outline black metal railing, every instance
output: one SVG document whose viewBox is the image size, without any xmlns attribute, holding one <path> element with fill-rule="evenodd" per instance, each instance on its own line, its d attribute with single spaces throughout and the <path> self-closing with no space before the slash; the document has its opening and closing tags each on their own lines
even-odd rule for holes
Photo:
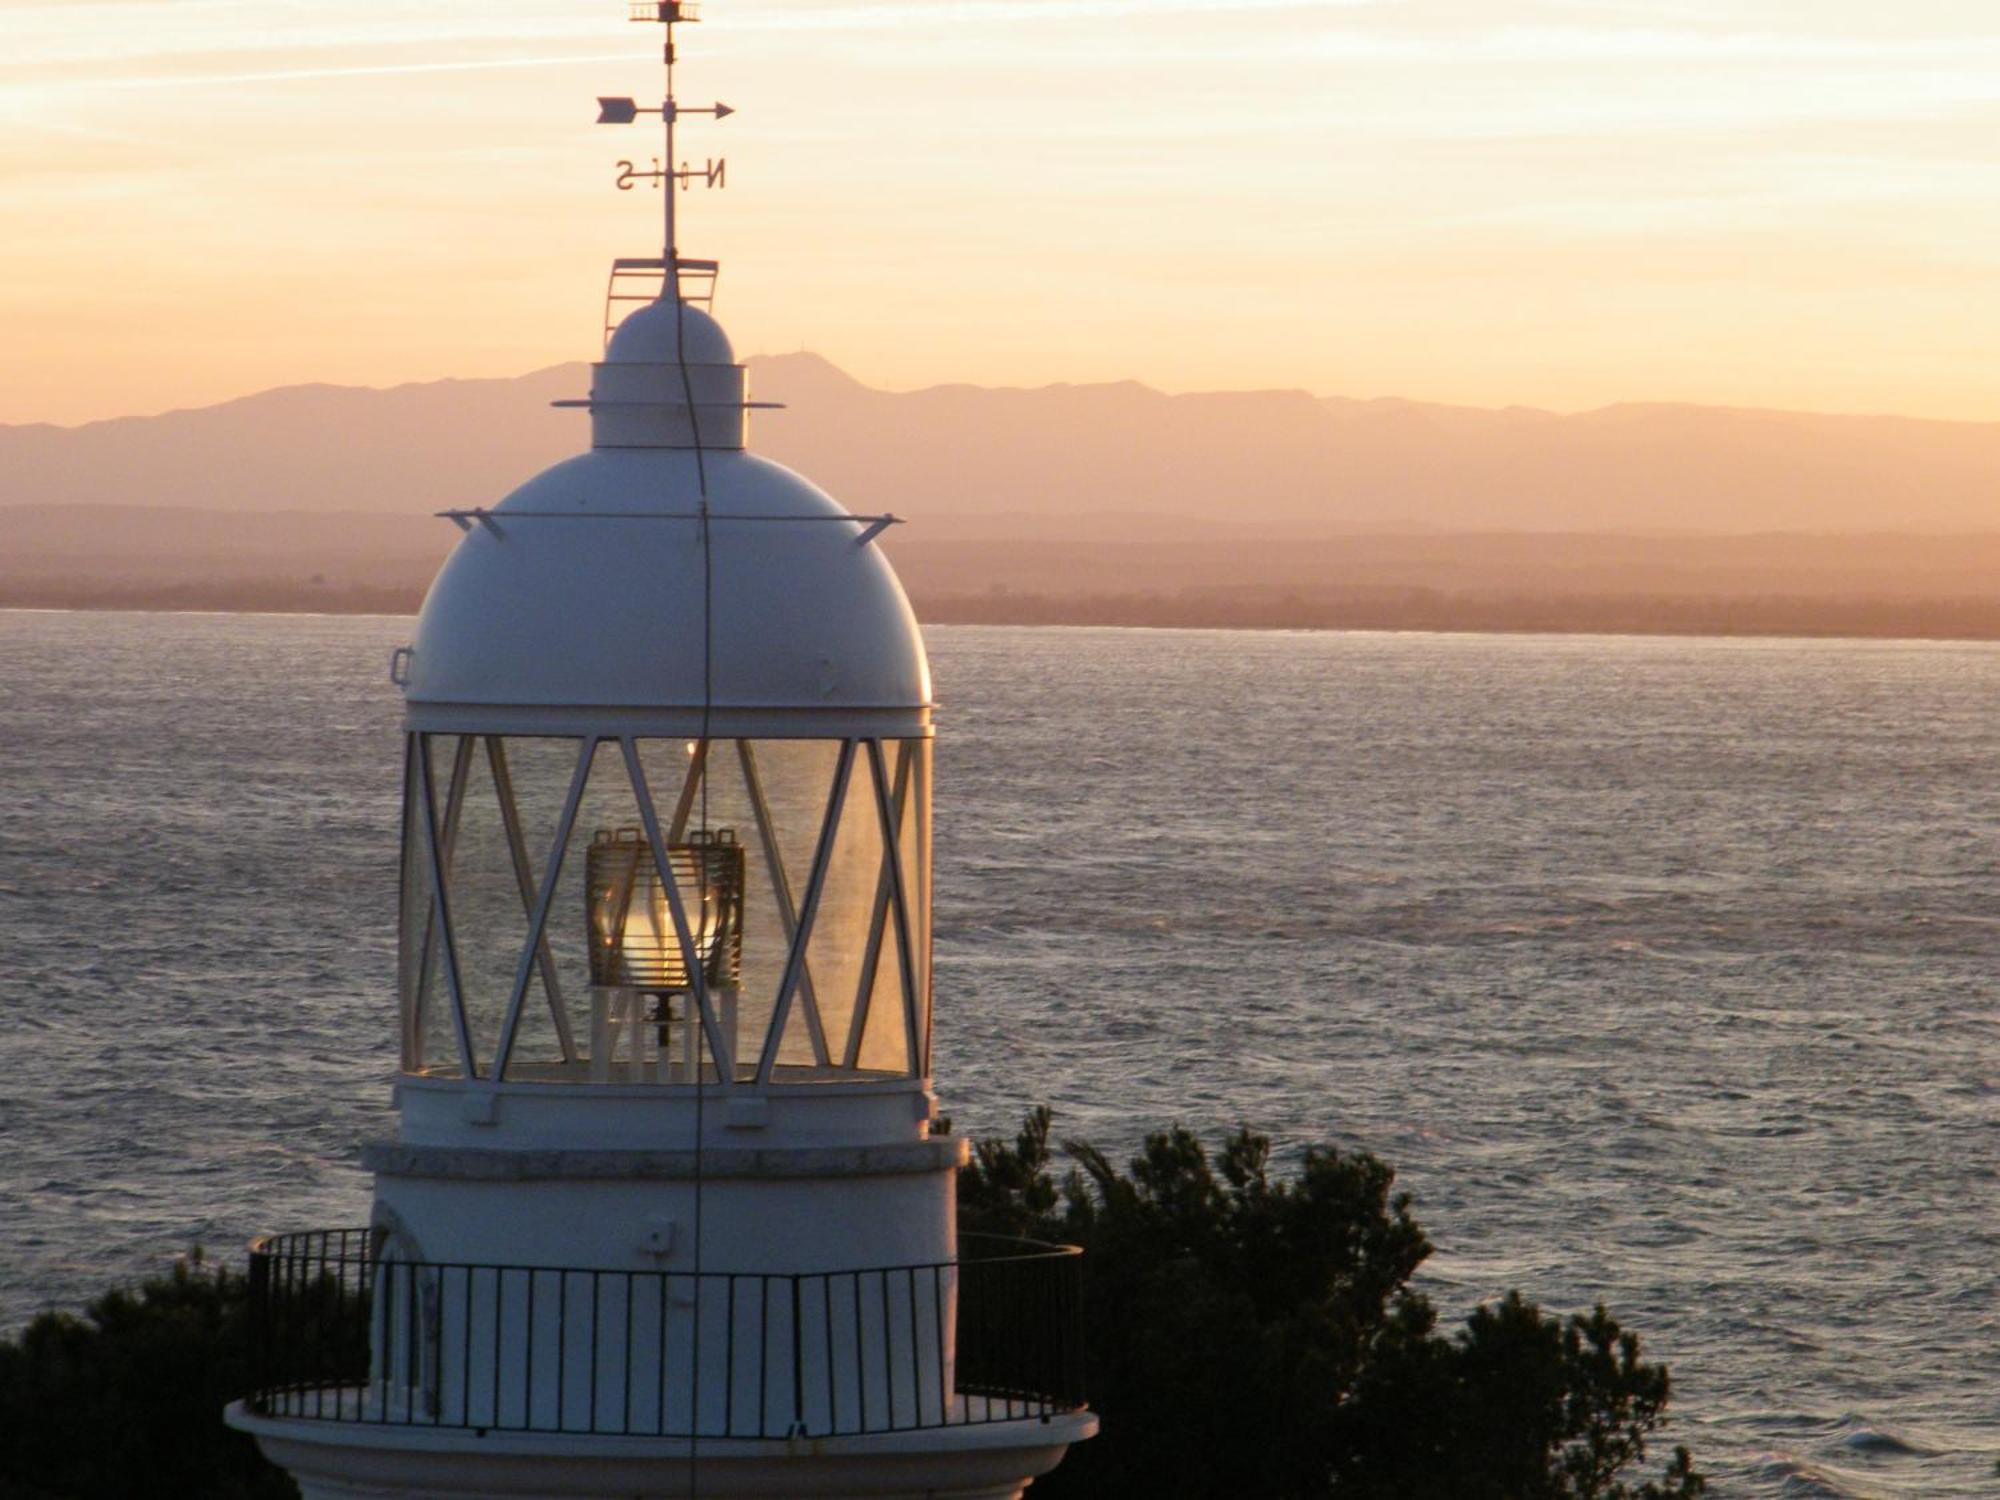
<svg viewBox="0 0 2000 1500">
<path fill-rule="evenodd" d="M 613 1270 L 412 1261 L 382 1252 L 372 1231 L 350 1228 L 269 1238 L 251 1247 L 250 1283 L 256 1382 L 248 1406 L 264 1416 L 505 1431 L 746 1438 L 845 1436 L 1044 1417 L 1084 1405 L 1080 1257 L 1076 1248 L 965 1235 L 956 1262 L 798 1274 Z"/>
</svg>

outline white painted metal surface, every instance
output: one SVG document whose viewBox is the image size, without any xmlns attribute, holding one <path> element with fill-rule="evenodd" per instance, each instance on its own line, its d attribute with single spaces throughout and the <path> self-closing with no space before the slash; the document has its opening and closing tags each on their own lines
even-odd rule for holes
<svg viewBox="0 0 2000 1500">
<path fill-rule="evenodd" d="M 605 363 L 678 365 L 683 360 L 692 365 L 735 367 L 737 363 L 733 345 L 719 322 L 707 311 L 684 303 L 678 314 L 665 298 L 639 308 L 620 323 L 605 352 Z"/>
<path fill-rule="evenodd" d="M 932 691 L 921 633 L 904 591 L 877 543 L 858 540 L 864 525 L 796 472 L 748 453 L 656 448 L 595 450 L 557 465 L 520 487 L 463 536 L 426 597 L 407 669 L 406 705 L 411 729 L 578 733 L 592 726 L 681 735 L 698 732 L 705 697 L 713 706 L 713 734 L 926 733 Z M 709 519 L 706 559 L 701 515 L 704 476 Z"/>
<path fill-rule="evenodd" d="M 726 334 L 711 314 L 685 300 L 671 301 L 671 280 L 661 298 L 632 312 L 617 326 L 602 361 L 593 366 L 593 385 L 587 405 L 592 415 L 592 441 L 595 448 L 678 448 L 711 451 L 741 450 L 746 442 L 747 381 Z"/>
<path fill-rule="evenodd" d="M 799 1500 L 803 1497 L 853 1496 L 876 1500 L 1017 1500 L 1031 1480 L 1053 1468 L 1069 1445 L 1095 1434 L 1098 1419 L 1088 1411 L 1042 1423 L 970 1427 L 830 1440 L 800 1440 L 773 1453 L 769 1444 L 705 1440 L 698 1445 L 700 1465 L 692 1465 L 686 1440 L 574 1438 L 493 1433 L 470 1445 L 459 1434 L 404 1429 L 359 1427 L 328 1432 L 327 1424 L 257 1418 L 237 1406 L 230 1409 L 231 1423 L 256 1434 L 267 1452 L 295 1474 L 306 1500 L 381 1500 L 385 1497 L 422 1497 L 426 1500 L 592 1500 L 596 1497 L 642 1497 L 646 1500 Z"/>
</svg>

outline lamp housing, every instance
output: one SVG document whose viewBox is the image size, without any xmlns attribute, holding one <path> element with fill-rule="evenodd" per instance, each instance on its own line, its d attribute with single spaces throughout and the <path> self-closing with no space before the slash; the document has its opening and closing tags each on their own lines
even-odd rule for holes
<svg viewBox="0 0 2000 1500">
<path fill-rule="evenodd" d="M 594 985 L 679 994 L 693 989 L 692 968 L 677 931 L 659 865 L 643 830 L 626 827 L 597 830 L 587 851 L 586 892 L 591 981 Z M 689 833 L 687 842 L 668 845 L 666 864 L 677 891 L 704 981 L 711 988 L 734 989 L 740 982 L 745 872 L 744 850 L 731 829 Z"/>
</svg>

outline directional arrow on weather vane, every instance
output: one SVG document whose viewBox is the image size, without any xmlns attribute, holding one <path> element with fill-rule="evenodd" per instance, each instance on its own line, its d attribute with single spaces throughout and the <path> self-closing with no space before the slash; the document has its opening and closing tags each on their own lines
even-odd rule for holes
<svg viewBox="0 0 2000 1500">
<path fill-rule="evenodd" d="M 671 101 L 658 108 L 642 108 L 630 97 L 598 97 L 599 110 L 598 124 L 631 124 L 640 114 L 659 115 L 674 119 L 681 115 L 708 114 L 719 120 L 736 112 L 733 108 L 719 101 L 708 107 L 691 107 L 679 106 Z"/>
</svg>

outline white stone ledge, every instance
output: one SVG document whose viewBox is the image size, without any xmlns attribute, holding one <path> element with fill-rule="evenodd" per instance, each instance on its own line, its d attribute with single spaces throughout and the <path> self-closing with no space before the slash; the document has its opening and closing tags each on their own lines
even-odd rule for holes
<svg viewBox="0 0 2000 1500">
<path fill-rule="evenodd" d="M 969 1156 L 969 1144 L 963 1137 L 951 1136 L 908 1142 L 849 1147 L 762 1148 L 718 1147 L 697 1153 L 691 1150 L 558 1149 L 532 1150 L 432 1146 L 379 1142 L 363 1145 L 360 1159 L 365 1169 L 382 1176 L 484 1181 L 690 1179 L 787 1179 L 876 1177 L 944 1172 L 963 1165 Z"/>
</svg>

